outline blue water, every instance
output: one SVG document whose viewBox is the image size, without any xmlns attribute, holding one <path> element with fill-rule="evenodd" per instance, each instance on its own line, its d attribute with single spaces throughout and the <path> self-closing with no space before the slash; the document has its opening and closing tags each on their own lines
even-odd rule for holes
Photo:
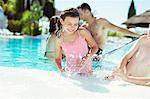
<svg viewBox="0 0 150 99">
<path fill-rule="evenodd" d="M 23 68 L 34 69 L 46 70 L 50 71 L 52 70 L 56 71 L 57 70 L 55 66 L 53 61 L 49 61 L 45 56 L 44 58 L 44 53 L 46 44 L 46 40 L 44 39 L 33 37 L 25 37 L 24 39 L 0 38 L 0 66 L 11 67 Z M 131 44 L 122 48 L 117 51 L 116 51 L 112 54 L 105 57 L 104 61 L 97 62 L 93 62 L 93 67 L 95 70 L 98 69 L 111 69 L 116 65 L 116 61 L 118 61 L 128 50 L 131 46 L 133 44 Z M 107 42 L 106 47 L 104 50 L 104 53 L 108 52 L 118 47 L 117 43 Z"/>
</svg>

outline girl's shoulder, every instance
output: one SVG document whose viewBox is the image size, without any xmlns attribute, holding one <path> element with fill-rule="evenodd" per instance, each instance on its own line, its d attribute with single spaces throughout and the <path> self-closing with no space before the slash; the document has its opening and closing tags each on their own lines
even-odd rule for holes
<svg viewBox="0 0 150 99">
<path fill-rule="evenodd" d="M 79 29 L 78 30 L 81 35 L 85 35 L 90 32 L 84 27 L 79 27 Z"/>
<path fill-rule="evenodd" d="M 84 38 L 90 37 L 91 35 L 91 33 L 84 27 L 80 27 L 78 30 L 80 35 Z"/>
<path fill-rule="evenodd" d="M 86 38 L 85 37 L 88 31 L 87 29 L 83 27 L 79 27 L 78 31 L 77 31 L 82 38 Z"/>
<path fill-rule="evenodd" d="M 78 29 L 79 31 L 83 31 L 87 29 L 84 27 L 79 27 Z"/>
</svg>

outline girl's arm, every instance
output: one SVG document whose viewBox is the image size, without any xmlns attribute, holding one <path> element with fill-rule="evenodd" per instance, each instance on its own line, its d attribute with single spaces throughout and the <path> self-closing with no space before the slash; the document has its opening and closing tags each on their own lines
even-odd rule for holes
<svg viewBox="0 0 150 99">
<path fill-rule="evenodd" d="M 150 86 L 150 77 L 139 77 L 131 76 L 127 76 L 124 72 L 123 74 L 122 70 L 118 70 L 116 73 L 116 75 L 120 76 L 123 80 L 128 82 L 141 85 Z"/>
<path fill-rule="evenodd" d="M 98 51 L 98 47 L 95 41 L 91 35 L 91 34 L 87 29 L 83 28 L 81 28 L 80 31 L 81 35 L 84 37 L 88 44 L 90 48 L 89 54 L 88 52 L 86 56 L 88 58 L 89 58 Z"/>
<path fill-rule="evenodd" d="M 119 66 L 115 68 L 110 76 L 106 76 L 105 79 L 107 79 L 111 80 L 115 78 L 116 74 L 116 72 L 120 71 L 120 69 L 122 73 L 126 73 L 127 69 L 126 70 L 127 65 L 130 60 L 136 53 L 138 51 L 141 40 L 141 38 L 139 38 L 139 39 L 135 44 L 130 50 L 122 59 L 119 65 L 117 65 Z"/>
<path fill-rule="evenodd" d="M 82 58 L 83 60 L 81 63 L 81 64 L 85 62 L 86 60 L 90 59 L 93 55 L 94 54 L 98 51 L 98 47 L 95 41 L 91 35 L 91 34 L 88 30 L 84 28 L 80 28 L 79 30 L 82 37 L 86 39 L 84 40 L 86 40 L 88 45 L 90 48 L 89 52 Z"/>
<path fill-rule="evenodd" d="M 83 64 L 93 56 L 94 53 L 95 55 L 96 51 L 97 53 L 98 47 L 95 41 L 91 35 L 91 33 L 86 29 L 82 27 L 83 28 L 79 28 L 79 31 L 81 32 L 79 32 L 82 37 L 86 40 L 88 45 L 90 48 L 90 49 L 87 54 L 83 57 L 82 56 L 82 61 L 80 62 L 81 66 Z"/>
<path fill-rule="evenodd" d="M 124 71 L 125 72 L 126 71 L 126 67 L 131 58 L 135 55 L 139 48 L 139 46 L 141 42 L 141 38 L 138 39 L 138 40 L 134 45 L 129 51 L 122 59 L 120 63 L 117 68 L 118 68 Z"/>
<path fill-rule="evenodd" d="M 125 80 L 125 81 L 137 84 L 141 85 L 150 86 L 150 77 L 139 77 L 127 76 Z"/>
<path fill-rule="evenodd" d="M 59 39 L 57 37 L 56 41 L 56 45 L 55 52 L 56 52 L 55 61 L 57 67 L 62 73 L 63 71 L 62 66 L 61 61 L 62 63 L 62 49 L 60 44 L 61 44 Z"/>
</svg>

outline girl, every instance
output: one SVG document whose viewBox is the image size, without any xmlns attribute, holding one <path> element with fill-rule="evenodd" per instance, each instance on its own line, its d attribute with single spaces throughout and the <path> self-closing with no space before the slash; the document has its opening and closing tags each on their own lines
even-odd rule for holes
<svg viewBox="0 0 150 99">
<path fill-rule="evenodd" d="M 89 60 L 93 54 L 97 52 L 98 47 L 96 43 L 89 32 L 86 29 L 79 27 L 79 14 L 77 9 L 73 8 L 70 9 L 66 10 L 60 15 L 60 17 L 61 29 L 55 31 L 59 31 L 55 33 L 60 34 L 56 41 L 56 46 L 55 50 L 56 52 L 55 61 L 58 68 L 61 72 L 66 71 L 70 73 L 77 73 L 85 75 L 90 74 L 91 74 L 92 70 L 92 68 L 90 60 Z M 64 51 L 64 53 L 66 56 L 66 65 L 65 69 L 62 68 L 62 63 L 61 65 L 62 59 L 62 51 Z M 90 49 L 89 51 L 88 47 L 89 45 Z M 52 24 L 51 22 L 50 24 Z M 55 25 L 57 25 L 56 23 Z"/>
<path fill-rule="evenodd" d="M 54 16 L 50 18 L 50 26 L 49 24 L 50 30 L 49 28 L 50 35 L 47 41 L 46 49 L 45 56 L 49 57 L 48 58 L 53 60 L 54 58 L 55 60 L 55 56 L 56 54 L 55 50 L 56 46 L 55 48 L 56 43 L 55 45 L 56 41 L 56 34 L 54 34 L 58 31 L 55 31 L 59 29 L 57 28 L 60 28 L 60 23 L 56 23 L 59 21 L 59 16 Z"/>
</svg>

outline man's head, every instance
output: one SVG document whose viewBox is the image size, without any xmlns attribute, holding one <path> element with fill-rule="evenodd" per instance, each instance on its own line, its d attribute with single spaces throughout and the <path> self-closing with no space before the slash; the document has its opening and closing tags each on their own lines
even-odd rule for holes
<svg viewBox="0 0 150 99">
<path fill-rule="evenodd" d="M 90 16 L 92 15 L 91 11 L 91 7 L 86 3 L 84 3 L 77 7 L 78 11 L 79 9 L 80 17 L 81 19 L 85 20 Z"/>
</svg>

